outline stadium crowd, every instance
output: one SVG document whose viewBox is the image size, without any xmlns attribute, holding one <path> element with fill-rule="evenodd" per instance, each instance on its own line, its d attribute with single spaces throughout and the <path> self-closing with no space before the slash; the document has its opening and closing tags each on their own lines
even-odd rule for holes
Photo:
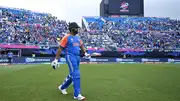
<svg viewBox="0 0 180 101">
<path fill-rule="evenodd" d="M 135 49 L 138 48 L 145 49 L 149 48 L 154 49 L 175 49 L 180 48 L 180 20 L 174 20 L 167 18 L 139 18 L 135 18 L 90 18 L 95 20 L 93 21 L 87 21 L 89 25 L 87 25 L 90 30 L 81 30 L 79 35 L 80 35 L 84 42 L 87 47 L 93 47 L 104 48 L 110 50 L 116 48 L 131 48 Z M 44 13 L 33 12 L 28 10 L 20 9 L 4 8 L 0 7 L 0 43 L 17 44 L 41 45 L 57 45 L 58 41 L 57 38 L 64 36 L 67 31 L 67 27 L 68 25 L 66 21 L 59 20 L 55 17 L 50 14 Z"/>
<path fill-rule="evenodd" d="M 104 38 L 106 38 L 106 36 L 104 35 L 108 35 L 108 38 L 112 39 L 113 43 L 109 43 L 109 45 L 104 45 L 104 43 L 100 43 L 100 46 L 110 46 L 114 47 L 113 49 L 117 47 L 125 49 L 125 48 L 128 49 L 180 49 L 180 21 L 178 20 L 172 20 L 168 18 L 104 18 L 104 24 L 101 25 L 97 24 L 97 25 L 90 23 L 89 24 L 91 32 L 90 33 L 94 32 L 97 34 L 96 38 L 93 38 L 93 40 L 99 41 L 99 39 L 97 39 L 99 35 L 105 36 Z M 90 36 L 85 38 L 86 40 L 89 39 L 91 40 L 92 36 Z M 100 30 L 101 28 L 102 30 L 100 31 L 96 31 L 98 25 Z M 92 46 L 93 45 L 91 44 L 95 42 L 90 42 L 88 46 Z M 97 20 L 94 21 L 97 23 Z M 97 27 L 92 27 L 92 26 L 96 26 Z M 101 23 L 101 22 L 102 21 L 98 22 Z M 91 29 L 94 28 L 96 29 Z"/>
<path fill-rule="evenodd" d="M 94 30 L 101 29 L 104 27 L 108 27 L 109 29 L 116 30 L 126 30 L 130 29 L 146 31 L 148 30 L 151 31 L 179 31 L 180 29 L 180 21 L 178 20 L 173 20 L 169 18 L 163 18 L 147 17 L 138 17 L 116 18 L 108 18 L 104 17 L 106 18 L 98 18 L 100 19 L 94 18 L 94 22 L 90 21 L 88 21 L 88 23 L 90 30 Z M 104 22 L 103 24 L 101 23 Z"/>
<path fill-rule="evenodd" d="M 0 8 L 0 43 L 6 43 L 15 44 L 19 44 L 19 43 L 32 45 L 37 44 L 57 44 L 57 39 L 58 37 L 62 37 L 63 33 L 66 33 L 67 28 L 67 24 L 66 21 L 62 21 L 51 15 L 50 14 L 33 12 L 28 10 L 22 9 L 3 8 Z"/>
<path fill-rule="evenodd" d="M 128 31 L 122 32 L 118 30 L 116 31 L 112 30 L 114 31 L 109 31 L 108 34 L 114 41 L 118 43 L 118 47 L 124 48 L 143 49 L 175 49 L 180 48 L 180 32 L 162 32 L 152 31 L 154 32 L 148 31 L 139 32 L 135 31 Z"/>
</svg>

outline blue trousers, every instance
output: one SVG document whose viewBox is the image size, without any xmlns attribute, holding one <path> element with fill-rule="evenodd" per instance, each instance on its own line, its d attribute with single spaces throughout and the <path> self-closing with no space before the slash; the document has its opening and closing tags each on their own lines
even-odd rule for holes
<svg viewBox="0 0 180 101">
<path fill-rule="evenodd" d="M 79 71 L 80 57 L 78 56 L 68 55 L 67 54 L 66 59 L 69 69 L 70 74 L 67 76 L 62 85 L 61 89 L 65 89 L 68 88 L 71 83 L 73 83 L 74 92 L 74 96 L 77 97 L 80 93 L 81 95 L 80 80 L 80 69 Z"/>
</svg>

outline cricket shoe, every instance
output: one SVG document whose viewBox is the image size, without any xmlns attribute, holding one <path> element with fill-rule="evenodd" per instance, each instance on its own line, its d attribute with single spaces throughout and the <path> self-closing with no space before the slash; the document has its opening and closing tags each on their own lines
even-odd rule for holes
<svg viewBox="0 0 180 101">
<path fill-rule="evenodd" d="M 66 90 L 67 89 L 61 89 L 62 85 L 61 84 L 58 88 L 62 93 L 63 94 L 65 95 L 68 94 Z"/>
<path fill-rule="evenodd" d="M 85 100 L 86 98 L 80 94 L 76 97 L 73 98 L 80 101 L 81 100 Z"/>
</svg>

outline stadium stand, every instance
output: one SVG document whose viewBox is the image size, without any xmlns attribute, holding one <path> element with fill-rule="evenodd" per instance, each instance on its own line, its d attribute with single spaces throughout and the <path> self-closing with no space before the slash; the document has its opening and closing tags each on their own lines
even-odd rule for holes
<svg viewBox="0 0 180 101">
<path fill-rule="evenodd" d="M 93 17 L 95 18 L 84 17 L 85 20 L 82 20 L 87 22 L 90 29 L 91 36 L 87 35 L 86 38 L 86 42 L 90 42 L 88 41 L 87 40 L 92 40 L 90 41 L 96 40 L 96 41 L 101 40 L 101 41 L 100 45 L 96 44 L 95 42 L 91 42 L 86 46 L 91 46 L 97 47 L 99 46 L 109 50 L 118 49 L 116 50 L 126 49 L 124 50 L 131 49 L 135 50 L 152 49 L 179 49 L 180 47 L 180 21 L 167 18 L 154 18 L 146 17 L 140 18 L 142 17 L 118 18 L 101 18 Z M 104 44 L 104 40 L 108 40 L 109 44 Z M 99 35 L 102 39 L 97 39 Z M 97 29 L 103 29 L 99 31 Z M 95 44 L 92 45 L 92 43 L 95 43 Z M 99 25 L 97 21 L 99 21 Z M 92 22 L 94 21 L 95 23 Z M 91 29 L 94 28 L 96 29 Z M 95 34 L 96 36 L 93 35 Z M 93 36 L 93 40 L 92 39 Z"/>
<path fill-rule="evenodd" d="M 124 18 L 120 17 L 118 18 L 108 17 L 110 18 L 104 17 L 84 17 L 82 23 L 84 23 L 86 30 L 81 30 L 79 34 L 84 42 L 86 47 L 91 48 L 95 48 L 105 50 L 126 50 L 131 49 L 135 50 L 154 49 L 180 49 L 180 20 L 173 20 L 169 18 L 142 17 L 128 17 Z M 58 39 L 65 35 L 67 32 L 67 25 L 68 25 L 66 21 L 59 20 L 55 17 L 50 14 L 44 13 L 40 13 L 27 10 L 23 9 L 7 8 L 0 7 L 0 44 L 14 44 L 37 45 L 58 45 Z"/>
<path fill-rule="evenodd" d="M 62 37 L 63 34 L 66 33 L 67 28 L 67 24 L 66 21 L 59 20 L 55 17 L 49 14 L 43 13 L 33 12 L 28 10 L 22 9 L 9 8 L 5 8 L 1 7 L 0 10 L 0 43 L 7 44 L 21 44 L 32 45 L 39 44 L 39 45 L 43 44 L 57 45 L 57 38 Z"/>
</svg>

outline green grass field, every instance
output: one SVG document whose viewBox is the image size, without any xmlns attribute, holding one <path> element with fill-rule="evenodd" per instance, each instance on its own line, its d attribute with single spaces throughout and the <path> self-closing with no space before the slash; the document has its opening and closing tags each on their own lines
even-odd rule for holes
<svg viewBox="0 0 180 101">
<path fill-rule="evenodd" d="M 87 101 L 180 101 L 180 64 L 89 64 L 81 65 L 81 74 L 82 94 L 86 97 Z M 0 101 L 73 101 L 73 90 L 72 86 L 67 90 L 69 94 L 67 95 L 62 95 L 56 88 L 57 84 L 61 84 L 67 75 L 68 73 L 68 69 L 67 65 L 61 65 L 61 67 L 56 70 L 53 70 L 50 65 L 15 65 L 11 66 L 0 66 Z"/>
</svg>

